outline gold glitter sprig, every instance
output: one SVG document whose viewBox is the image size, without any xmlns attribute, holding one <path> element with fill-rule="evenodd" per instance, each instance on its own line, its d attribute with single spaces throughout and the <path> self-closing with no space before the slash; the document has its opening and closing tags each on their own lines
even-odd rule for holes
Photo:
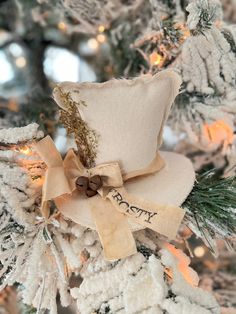
<svg viewBox="0 0 236 314">
<path fill-rule="evenodd" d="M 94 166 L 97 153 L 97 148 L 98 144 L 97 137 L 95 130 L 91 129 L 86 122 L 82 119 L 78 108 L 82 106 L 87 106 L 83 100 L 75 101 L 72 98 L 70 92 L 63 92 L 61 88 L 58 85 L 57 87 L 60 93 L 60 98 L 66 110 L 60 109 L 60 122 L 65 126 L 68 135 L 70 134 L 74 134 L 75 139 L 78 150 L 78 152 L 80 159 L 84 166 L 89 168 Z"/>
</svg>

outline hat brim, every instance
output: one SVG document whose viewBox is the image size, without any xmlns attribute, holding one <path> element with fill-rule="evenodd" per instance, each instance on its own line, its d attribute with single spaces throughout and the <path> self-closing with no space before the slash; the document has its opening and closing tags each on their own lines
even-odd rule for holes
<svg viewBox="0 0 236 314">
<path fill-rule="evenodd" d="M 173 152 L 160 152 L 161 157 L 165 160 L 165 167 L 158 172 L 154 174 L 124 182 L 124 187 L 128 192 L 146 200 L 156 203 L 177 206 L 181 206 L 191 191 L 193 187 L 195 179 L 195 172 L 192 164 L 190 160 L 184 156 Z M 90 210 L 88 199 L 83 196 L 78 194 L 80 201 L 80 208 L 73 208 L 73 202 L 70 202 L 70 208 L 68 208 L 67 196 L 62 197 L 55 202 L 60 206 L 60 210 L 65 217 L 70 218 L 70 213 L 76 211 L 76 222 L 86 227 L 96 230 L 96 229 Z M 136 231 L 145 228 L 131 219 L 128 220 L 132 231 Z M 73 221 L 75 221 L 75 217 L 73 214 Z M 97 198 L 101 196 L 93 196 Z M 63 204 L 67 204 L 67 206 L 63 206 Z"/>
</svg>

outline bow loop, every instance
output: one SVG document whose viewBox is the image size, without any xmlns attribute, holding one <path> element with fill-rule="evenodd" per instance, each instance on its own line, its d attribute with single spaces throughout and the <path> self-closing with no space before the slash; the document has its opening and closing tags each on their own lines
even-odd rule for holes
<svg viewBox="0 0 236 314">
<path fill-rule="evenodd" d="M 51 168 L 54 167 L 61 167 L 63 166 L 63 162 L 62 158 L 55 145 L 53 141 L 50 136 L 47 136 L 44 138 L 38 142 L 37 142 L 35 146 L 38 153 L 47 166 Z"/>
<path fill-rule="evenodd" d="M 42 206 L 44 209 L 44 203 L 50 200 L 52 200 L 60 196 L 71 192 L 71 188 L 67 179 L 66 176 L 63 165 L 63 160 L 54 143 L 50 136 L 47 136 L 40 141 L 36 143 L 35 147 L 38 153 L 47 166 L 42 193 Z"/>
<path fill-rule="evenodd" d="M 66 177 L 70 186 L 71 192 L 75 190 L 76 188 L 76 181 L 78 177 L 87 175 L 87 172 L 77 155 L 75 154 L 74 150 L 70 149 L 66 155 L 63 162 L 63 165 Z"/>
</svg>

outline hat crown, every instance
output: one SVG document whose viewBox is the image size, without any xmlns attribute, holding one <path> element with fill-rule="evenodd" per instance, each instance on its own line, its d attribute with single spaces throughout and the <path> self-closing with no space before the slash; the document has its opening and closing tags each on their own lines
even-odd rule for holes
<svg viewBox="0 0 236 314">
<path fill-rule="evenodd" d="M 161 144 L 163 127 L 173 101 L 178 92 L 179 87 L 181 82 L 179 76 L 175 73 L 171 71 L 163 71 L 154 76 L 142 76 L 133 80 L 112 80 L 105 83 L 63 83 L 59 85 L 64 92 L 70 92 L 72 98 L 76 101 L 81 100 L 85 101 L 86 106 L 80 106 L 79 109 L 81 116 L 98 135 L 98 147 L 97 151 L 96 164 L 117 161 L 121 163 L 122 171 L 126 172 L 141 169 L 148 165 L 155 156 Z M 57 89 L 54 89 L 54 96 L 59 106 L 64 107 Z"/>
</svg>

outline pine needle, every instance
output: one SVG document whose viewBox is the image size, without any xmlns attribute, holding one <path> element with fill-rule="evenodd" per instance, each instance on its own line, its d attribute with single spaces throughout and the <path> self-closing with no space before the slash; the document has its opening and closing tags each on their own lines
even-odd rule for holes
<svg viewBox="0 0 236 314">
<path fill-rule="evenodd" d="M 211 170 L 198 176 L 196 182 L 192 191 L 182 206 L 187 209 L 187 220 L 188 216 L 192 221 L 195 221 L 198 228 L 203 235 L 204 229 L 208 231 L 213 237 L 218 236 L 222 238 L 234 237 L 236 234 L 236 176 L 224 178 L 219 178 L 216 176 L 216 172 Z"/>
</svg>

